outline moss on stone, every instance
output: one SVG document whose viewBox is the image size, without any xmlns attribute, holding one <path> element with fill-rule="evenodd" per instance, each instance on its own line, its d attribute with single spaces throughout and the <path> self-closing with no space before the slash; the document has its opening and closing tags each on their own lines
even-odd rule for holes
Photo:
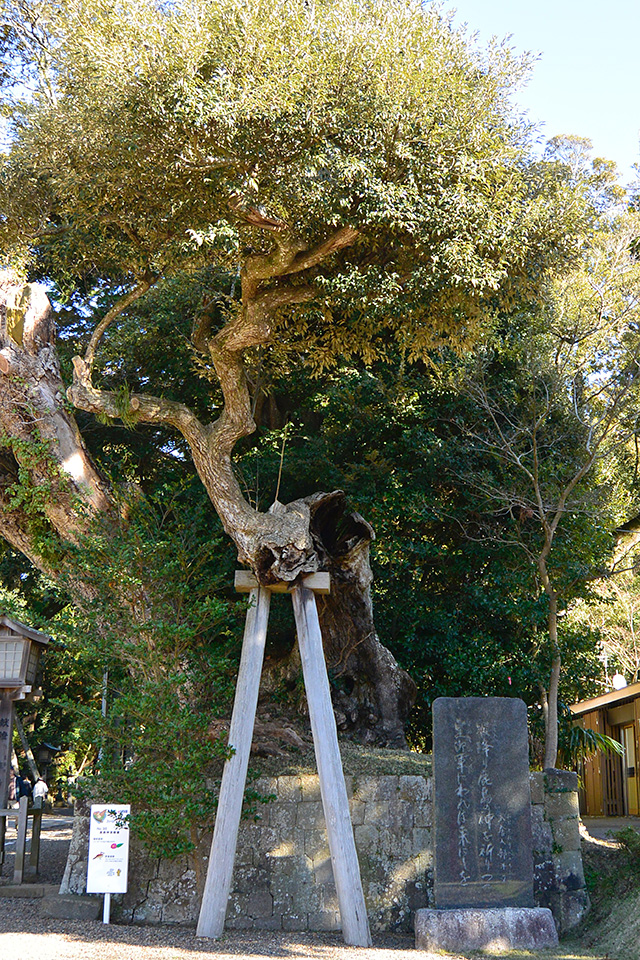
<svg viewBox="0 0 640 960">
<path fill-rule="evenodd" d="M 430 754 L 425 754 L 409 751 L 396 751 L 365 746 L 347 741 L 340 741 L 340 748 L 345 775 L 356 776 L 430 776 L 432 759 Z M 287 756 L 252 759 L 250 764 L 253 775 L 270 777 L 317 774 L 315 756 L 312 748 L 304 751 L 291 751 Z"/>
</svg>

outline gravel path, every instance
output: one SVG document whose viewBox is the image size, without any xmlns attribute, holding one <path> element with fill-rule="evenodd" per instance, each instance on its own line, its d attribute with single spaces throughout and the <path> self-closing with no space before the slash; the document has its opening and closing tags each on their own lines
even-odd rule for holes
<svg viewBox="0 0 640 960">
<path fill-rule="evenodd" d="M 374 935 L 375 947 L 366 949 L 345 947 L 338 934 L 280 933 L 263 932 L 252 934 L 233 932 L 216 942 L 197 938 L 192 930 L 182 928 L 103 925 L 100 921 L 80 922 L 40 918 L 38 900 L 19 900 L 0 897 L 0 959 L 7 960 L 18 957 L 22 960 L 232 960 L 239 957 L 255 960 L 278 958 L 285 960 L 443 960 L 443 955 L 415 951 L 412 938 L 378 934 Z M 575 946 L 562 944 L 555 950 L 545 950 L 533 953 L 522 951 L 507 956 L 522 960 L 613 960 Z M 464 958 L 447 955 L 447 960 L 464 960 Z M 493 955 L 483 960 L 497 960 Z"/>
<path fill-rule="evenodd" d="M 257 960 L 276 957 L 292 960 L 303 958 L 312 960 L 417 960 L 411 937 L 379 936 L 375 947 L 367 950 L 345 947 L 338 934 L 287 934 L 263 932 L 253 934 L 233 933 L 216 942 L 196 938 L 194 931 L 182 928 L 105 925 L 98 921 L 73 921 L 42 918 L 39 911 L 39 901 L 0 898 L 0 958 L 18 957 L 22 960 L 199 960 L 247 957 Z M 424 960 L 429 960 L 426 954 L 420 954 Z"/>
<path fill-rule="evenodd" d="M 43 816 L 41 836 L 39 872 L 37 879 L 39 883 L 51 884 L 60 882 L 64 872 L 73 826 L 73 814 L 54 812 Z M 12 884 L 16 841 L 16 832 L 14 820 L 10 820 L 6 835 L 5 848 L 5 862 L 0 871 L 0 892 L 2 886 Z M 28 837 L 30 836 L 31 822 L 30 820 Z M 26 849 L 29 849 L 29 838 Z"/>
</svg>

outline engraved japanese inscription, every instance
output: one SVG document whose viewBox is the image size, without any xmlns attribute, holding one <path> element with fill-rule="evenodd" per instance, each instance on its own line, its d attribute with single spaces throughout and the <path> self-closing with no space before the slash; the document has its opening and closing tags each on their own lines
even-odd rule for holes
<svg viewBox="0 0 640 960">
<path fill-rule="evenodd" d="M 526 706 L 522 700 L 502 698 L 439 698 L 433 703 L 435 864 L 434 885 L 435 905 L 439 908 L 468 907 L 533 906 L 533 873 Z"/>
</svg>

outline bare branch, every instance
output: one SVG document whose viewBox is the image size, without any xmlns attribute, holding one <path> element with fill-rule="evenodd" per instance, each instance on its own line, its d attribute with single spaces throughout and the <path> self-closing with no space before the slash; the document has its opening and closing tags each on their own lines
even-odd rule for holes
<svg viewBox="0 0 640 960">
<path fill-rule="evenodd" d="M 147 280 L 141 280 L 136 287 L 115 304 L 104 316 L 93 332 L 84 355 L 84 363 L 90 377 L 94 362 L 96 350 L 100 341 L 106 330 L 115 319 L 119 316 L 134 302 L 146 293 L 151 288 L 151 282 Z"/>
<path fill-rule="evenodd" d="M 74 405 L 89 412 L 106 415 L 113 418 L 120 418 L 128 413 L 138 421 L 173 426 L 187 439 L 205 436 L 205 428 L 189 408 L 184 404 L 162 398 L 135 394 L 130 397 L 128 410 L 123 410 L 121 398 L 113 392 L 97 389 L 91 384 L 89 367 L 82 358 L 76 356 L 73 360 L 74 370 L 74 382 L 67 392 L 68 397 Z"/>
</svg>

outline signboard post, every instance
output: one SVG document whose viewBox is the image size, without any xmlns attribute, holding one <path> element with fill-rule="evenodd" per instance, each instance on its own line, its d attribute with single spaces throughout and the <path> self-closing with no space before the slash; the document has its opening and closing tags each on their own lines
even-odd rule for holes
<svg viewBox="0 0 640 960">
<path fill-rule="evenodd" d="M 87 893 L 104 893 L 103 923 L 109 923 L 110 915 L 110 901 L 112 893 L 124 893 L 127 889 L 129 850 L 129 823 L 130 805 L 116 804 L 95 804 L 91 806 L 87 879 Z"/>
</svg>

